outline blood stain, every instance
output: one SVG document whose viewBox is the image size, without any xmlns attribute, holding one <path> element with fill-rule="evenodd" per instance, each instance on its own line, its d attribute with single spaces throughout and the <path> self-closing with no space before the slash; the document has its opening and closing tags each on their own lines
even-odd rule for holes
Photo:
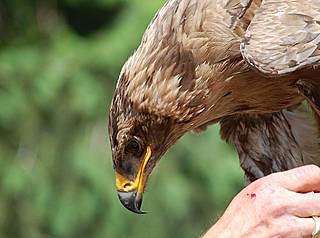
<svg viewBox="0 0 320 238">
<path fill-rule="evenodd" d="M 255 199 L 256 198 L 256 194 L 254 193 L 252 193 L 250 197 L 251 199 Z"/>
</svg>

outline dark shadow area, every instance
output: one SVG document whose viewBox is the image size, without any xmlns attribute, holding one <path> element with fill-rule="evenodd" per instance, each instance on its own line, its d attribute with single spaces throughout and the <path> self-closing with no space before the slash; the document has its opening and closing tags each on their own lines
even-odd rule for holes
<svg viewBox="0 0 320 238">
<path fill-rule="evenodd" d="M 75 7 L 66 5 L 62 3 L 58 3 L 58 7 L 59 11 L 63 14 L 69 26 L 78 34 L 82 36 L 87 36 L 106 27 L 108 25 L 113 23 L 123 8 L 123 4 L 119 4 L 115 5 L 111 8 L 102 8 L 98 6 L 86 5 L 77 6 Z"/>
</svg>

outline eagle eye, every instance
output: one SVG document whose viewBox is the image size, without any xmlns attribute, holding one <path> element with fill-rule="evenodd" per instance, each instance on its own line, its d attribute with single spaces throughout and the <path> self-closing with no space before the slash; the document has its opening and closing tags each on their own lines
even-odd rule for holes
<svg viewBox="0 0 320 238">
<path fill-rule="evenodd" d="M 140 156 L 142 151 L 142 147 L 140 143 L 135 139 L 133 139 L 126 145 L 125 149 L 125 153 L 136 156 L 137 157 L 139 157 Z"/>
</svg>

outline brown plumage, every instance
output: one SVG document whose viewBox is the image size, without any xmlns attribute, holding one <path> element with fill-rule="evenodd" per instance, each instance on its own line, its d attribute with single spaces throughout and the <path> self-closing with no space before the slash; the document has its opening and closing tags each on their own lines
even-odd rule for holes
<svg viewBox="0 0 320 238">
<path fill-rule="evenodd" d="M 300 104 L 305 98 L 319 119 L 320 93 L 318 61 L 320 33 L 319 25 L 320 0 L 296 1 L 280 1 L 260 0 L 169 0 L 156 15 L 148 27 L 136 52 L 131 56 L 122 69 L 110 110 L 109 123 L 109 132 L 119 197 L 124 206 L 135 212 L 140 213 L 142 193 L 146 181 L 153 168 L 165 152 L 184 134 L 189 131 L 201 132 L 214 123 L 221 122 L 221 137 L 236 145 L 242 166 L 249 182 L 273 172 L 284 170 L 312 162 L 317 152 L 317 137 L 311 122 L 301 108 Z"/>
</svg>

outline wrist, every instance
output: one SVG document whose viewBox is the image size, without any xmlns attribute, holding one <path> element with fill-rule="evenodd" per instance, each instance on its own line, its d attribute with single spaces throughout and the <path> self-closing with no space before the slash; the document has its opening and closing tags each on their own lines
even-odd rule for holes
<svg viewBox="0 0 320 238">
<path fill-rule="evenodd" d="M 229 238 L 233 237 L 234 238 L 231 234 L 230 229 L 229 231 L 228 226 L 226 222 L 225 221 L 224 217 L 222 217 L 202 236 L 200 237 L 203 238 L 213 238 L 217 237 L 222 238 Z"/>
</svg>

